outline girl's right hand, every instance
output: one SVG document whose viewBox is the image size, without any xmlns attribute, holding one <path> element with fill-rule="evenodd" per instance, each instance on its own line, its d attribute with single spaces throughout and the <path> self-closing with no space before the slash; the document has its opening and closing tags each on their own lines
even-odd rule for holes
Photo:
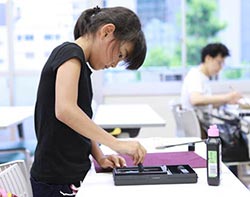
<svg viewBox="0 0 250 197">
<path fill-rule="evenodd" d="M 126 154 L 132 157 L 134 164 L 134 165 L 138 165 L 139 163 L 143 163 L 146 153 L 147 152 L 145 148 L 137 141 L 125 141 L 117 140 L 117 142 L 114 148 L 115 151 L 121 154 Z"/>
</svg>

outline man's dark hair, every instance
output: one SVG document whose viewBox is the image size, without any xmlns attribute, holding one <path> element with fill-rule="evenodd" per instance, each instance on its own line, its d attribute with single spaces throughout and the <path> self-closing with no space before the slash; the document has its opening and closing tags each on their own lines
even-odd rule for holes
<svg viewBox="0 0 250 197">
<path fill-rule="evenodd" d="M 220 43 L 212 43 L 210 44 L 209 44 L 202 49 L 201 54 L 201 62 L 204 62 L 205 61 L 205 57 L 208 55 L 214 58 L 215 57 L 218 55 L 221 55 L 223 58 L 229 56 L 230 54 L 228 49 L 224 44 Z"/>
</svg>

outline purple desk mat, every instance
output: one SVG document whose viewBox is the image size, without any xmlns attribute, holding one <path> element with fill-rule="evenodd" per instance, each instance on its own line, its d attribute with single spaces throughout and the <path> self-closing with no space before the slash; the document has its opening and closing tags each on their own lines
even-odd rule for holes
<svg viewBox="0 0 250 197">
<path fill-rule="evenodd" d="M 185 151 L 181 152 L 174 152 L 154 153 L 147 153 L 147 154 L 143 163 L 144 166 L 151 166 L 170 165 L 189 165 L 193 168 L 205 168 L 206 166 L 206 160 L 194 152 L 190 151 Z M 94 166 L 97 173 L 104 172 L 110 172 L 113 170 L 111 169 L 102 169 L 94 159 Z M 134 166 L 133 162 L 131 157 L 127 155 L 121 155 L 126 161 L 128 167 Z"/>
</svg>

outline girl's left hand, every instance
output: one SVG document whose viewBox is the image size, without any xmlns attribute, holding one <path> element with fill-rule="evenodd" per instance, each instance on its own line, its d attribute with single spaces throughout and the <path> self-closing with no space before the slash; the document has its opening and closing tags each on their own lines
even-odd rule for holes
<svg viewBox="0 0 250 197">
<path fill-rule="evenodd" d="M 126 167 L 126 162 L 124 158 L 118 155 L 108 155 L 106 156 L 105 156 L 98 160 L 98 164 L 103 168 L 109 168 L 122 167 Z"/>
</svg>

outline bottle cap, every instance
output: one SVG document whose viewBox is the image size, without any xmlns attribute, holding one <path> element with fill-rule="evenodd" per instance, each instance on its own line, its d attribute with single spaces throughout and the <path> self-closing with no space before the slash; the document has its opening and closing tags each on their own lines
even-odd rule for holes
<svg viewBox="0 0 250 197">
<path fill-rule="evenodd" d="M 213 137 L 218 137 L 219 135 L 219 131 L 217 127 L 217 125 L 211 125 L 208 130 L 208 136 Z"/>
</svg>

